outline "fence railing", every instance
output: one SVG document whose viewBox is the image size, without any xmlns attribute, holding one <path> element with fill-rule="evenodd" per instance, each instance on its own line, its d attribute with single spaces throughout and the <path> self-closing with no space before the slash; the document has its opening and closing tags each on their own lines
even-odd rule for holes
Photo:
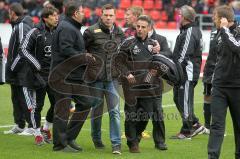
<svg viewBox="0 0 240 159">
<path fill-rule="evenodd" d="M 211 29 L 214 25 L 212 19 L 212 14 L 197 14 L 196 20 L 198 21 L 199 26 L 201 30 L 207 30 Z M 240 24 L 240 15 L 235 15 L 235 20 L 239 22 Z"/>
</svg>

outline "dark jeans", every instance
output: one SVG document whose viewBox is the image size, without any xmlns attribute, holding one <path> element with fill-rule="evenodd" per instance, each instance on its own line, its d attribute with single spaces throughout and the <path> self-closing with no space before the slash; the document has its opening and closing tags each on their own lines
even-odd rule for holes
<svg viewBox="0 0 240 159">
<path fill-rule="evenodd" d="M 221 146 L 223 141 L 225 129 L 225 124 L 227 109 L 229 107 L 230 112 L 232 119 L 234 131 L 235 143 L 235 157 L 236 159 L 240 159 L 240 119 L 239 121 L 240 113 L 240 88 L 227 88 L 213 87 L 212 96 L 211 106 L 212 120 L 208 145 L 208 158 L 211 159 L 218 159 L 220 155 Z M 228 157 L 231 158 L 233 157 Z"/>
</svg>

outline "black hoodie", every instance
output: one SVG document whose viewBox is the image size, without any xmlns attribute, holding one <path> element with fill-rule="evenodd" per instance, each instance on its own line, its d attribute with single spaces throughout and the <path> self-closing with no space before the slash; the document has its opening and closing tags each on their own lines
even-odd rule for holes
<svg viewBox="0 0 240 159">
<path fill-rule="evenodd" d="M 6 68 L 6 82 L 8 82 L 10 84 L 14 84 L 19 85 L 19 81 L 16 72 L 18 71 L 14 72 L 10 69 L 20 60 L 19 52 L 19 48 L 20 44 L 27 33 L 33 26 L 33 24 L 32 20 L 30 16 L 24 16 L 26 17 L 21 17 L 17 19 L 18 20 L 13 23 L 12 24 L 12 28 L 13 28 L 11 36 L 8 47 L 8 52 Z M 15 64 L 14 62 L 15 60 Z"/>
</svg>

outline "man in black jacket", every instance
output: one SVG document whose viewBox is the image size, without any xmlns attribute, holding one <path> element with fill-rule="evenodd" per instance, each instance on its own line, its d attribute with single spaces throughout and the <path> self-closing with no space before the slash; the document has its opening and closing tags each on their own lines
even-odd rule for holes
<svg viewBox="0 0 240 159">
<path fill-rule="evenodd" d="M 200 72 L 200 68 L 202 60 L 202 34 L 199 28 L 194 25 L 196 14 L 193 8 L 189 6 L 185 5 L 180 8 L 180 25 L 181 23 L 180 33 L 177 37 L 175 47 L 173 53 L 173 57 L 174 61 L 180 63 L 184 72 L 185 80 L 183 83 L 177 86 L 174 86 L 174 101 L 177 107 L 177 108 L 181 115 L 183 124 L 181 129 L 179 133 L 175 136 L 170 137 L 173 139 L 185 139 L 193 137 L 205 130 L 205 128 L 199 124 L 199 122 L 194 113 L 194 87 L 196 86 L 199 76 Z"/>
<path fill-rule="evenodd" d="M 158 120 L 156 121 L 152 121 L 153 126 L 153 130 L 152 132 L 155 145 L 155 148 L 161 150 L 167 150 L 167 146 L 165 143 L 165 126 L 163 120 L 158 121 Z M 159 46 L 160 54 L 161 54 L 167 57 L 172 57 L 172 53 L 168 45 L 166 37 L 165 37 L 161 35 L 157 34 L 154 28 L 154 24 L 152 21 L 150 33 L 149 31 L 148 36 L 148 37 L 154 40 L 157 40 L 158 44 L 159 42 Z M 154 108 L 154 113 L 159 114 L 163 113 L 164 112 L 159 112 L 157 111 L 162 111 L 162 91 L 160 95 L 159 94 L 159 99 L 160 103 L 156 103 L 156 105 L 153 105 L 157 108 L 155 110 Z M 161 91 L 163 88 L 163 82 L 164 81 L 160 80 L 159 85 L 161 87 Z M 142 136 L 144 139 L 143 133 Z M 146 123 L 149 121 L 145 121 Z M 147 127 L 147 124 L 146 125 Z"/>
<path fill-rule="evenodd" d="M 30 113 L 32 126 L 34 130 L 35 142 L 38 146 L 44 143 L 44 139 L 40 132 L 41 120 L 41 111 L 43 106 L 46 93 L 47 92 L 51 103 L 51 107 L 47 116 L 47 120 L 52 122 L 53 114 L 53 108 L 55 104 L 55 100 L 53 95 L 53 91 L 46 85 L 50 67 L 51 55 L 51 51 L 52 35 L 53 29 L 57 26 L 58 22 L 58 12 L 56 8 L 51 7 L 47 7 L 42 10 L 41 21 L 38 25 L 29 31 L 23 41 L 20 45 L 20 49 L 19 56 L 20 54 L 20 59 L 12 69 L 14 70 L 21 66 L 18 72 L 19 82 L 22 87 L 23 85 L 23 90 L 25 102 Z M 49 143 L 50 136 L 50 132 L 45 130 L 46 131 L 42 131 L 45 137 L 45 141 Z"/>
<path fill-rule="evenodd" d="M 215 8 L 214 13 L 214 22 L 216 26 L 220 33 L 220 36 L 217 40 L 217 46 L 218 50 L 217 53 L 218 59 L 215 67 L 213 81 L 211 108 L 212 117 L 212 121 L 210 129 L 210 134 L 208 144 L 208 159 L 218 159 L 220 156 L 221 146 L 223 141 L 225 128 L 225 123 L 228 106 L 229 108 L 232 119 L 234 132 L 235 144 L 235 159 L 240 159 L 240 122 L 239 118 L 240 114 L 240 109 L 239 105 L 240 101 L 240 52 L 240 28 L 234 21 L 234 12 L 232 8 L 228 6 L 224 5 Z"/>
<path fill-rule="evenodd" d="M 90 97 L 89 89 L 84 82 L 84 74 L 86 66 L 89 62 L 94 62 L 93 58 L 85 53 L 85 46 L 84 42 L 83 37 L 80 31 L 82 25 L 81 23 L 83 19 L 83 9 L 81 3 L 76 1 L 68 2 L 65 8 L 65 19 L 60 22 L 54 34 L 52 45 L 52 53 L 51 72 L 49 78 L 49 84 L 55 92 L 55 99 L 56 101 L 54 118 L 53 125 L 53 151 L 78 152 L 82 150 L 80 146 L 76 144 L 75 140 L 77 137 L 85 121 L 90 110 L 91 105 L 93 101 Z M 69 122 L 70 111 L 69 113 L 69 107 L 71 103 L 72 98 L 76 104 L 76 109 Z"/>
<path fill-rule="evenodd" d="M 35 27 L 40 31 L 38 35 L 37 36 L 42 38 L 37 38 L 37 47 L 36 47 L 39 52 L 39 54 L 37 53 L 40 58 L 39 60 L 41 65 L 41 69 L 40 74 L 44 79 L 45 82 L 47 83 L 45 87 L 41 89 L 37 90 L 37 101 L 38 113 L 40 117 L 41 115 L 41 111 L 44 104 L 46 93 L 48 97 L 50 104 L 50 108 L 49 108 L 46 116 L 46 120 L 44 124 L 41 129 L 41 132 L 44 138 L 44 142 L 50 143 L 51 141 L 51 136 L 50 129 L 53 122 L 54 110 L 55 101 L 54 94 L 53 90 L 49 87 L 48 82 L 48 78 L 50 70 L 51 57 L 52 49 L 52 42 L 53 34 L 55 30 L 58 23 L 59 17 L 59 12 L 56 8 L 52 7 L 48 7 L 43 9 L 40 23 Z"/>
<path fill-rule="evenodd" d="M 113 63 L 113 58 L 114 54 L 116 54 L 118 46 L 124 37 L 124 33 L 119 27 L 115 25 L 115 8 L 111 4 L 107 4 L 102 7 L 102 15 L 99 22 L 94 25 L 89 27 L 84 33 L 84 37 L 86 49 L 89 52 L 94 56 L 98 56 L 100 60 L 96 60 L 97 67 L 103 68 L 102 69 L 97 76 L 97 79 L 90 85 L 103 91 L 98 94 L 94 94 L 101 99 L 101 103 L 97 103 L 94 105 L 94 109 L 92 109 L 92 120 L 91 124 L 92 128 L 92 139 L 96 148 L 103 148 L 104 146 L 101 139 L 101 124 L 103 112 L 104 100 L 104 95 L 106 98 L 110 120 L 110 137 L 112 145 L 112 154 L 121 154 L 121 142 L 120 119 L 120 100 L 118 90 L 119 85 L 117 79 L 116 69 Z"/>
<path fill-rule="evenodd" d="M 137 30 L 137 34 L 128 38 L 121 44 L 119 52 L 115 60 L 116 64 L 116 68 L 120 71 L 122 79 L 122 84 L 124 93 L 125 101 L 125 105 L 124 109 L 125 113 L 125 134 L 127 138 L 127 144 L 131 153 L 139 153 L 139 144 L 141 137 L 141 135 L 145 128 L 149 118 L 152 118 L 153 123 L 156 130 L 152 132 L 158 133 L 160 139 L 160 143 L 155 143 L 157 148 L 159 145 L 156 144 L 165 144 L 165 129 L 163 120 L 162 107 L 160 106 L 161 100 L 161 92 L 160 79 L 156 77 L 154 71 L 149 71 L 149 65 L 151 61 L 153 54 L 159 54 L 159 51 L 152 48 L 159 43 L 153 39 L 148 38 L 148 33 L 151 28 L 151 18 L 145 15 L 142 15 L 138 18 L 136 28 Z M 153 80 L 156 87 L 152 87 L 148 84 L 146 82 L 149 76 L 153 76 Z"/>
<path fill-rule="evenodd" d="M 4 84 L 5 82 L 5 64 L 4 55 L 5 57 L 3 50 L 2 44 L 1 41 L 1 37 L 0 40 L 0 84 Z"/>
<path fill-rule="evenodd" d="M 6 67 L 6 82 L 10 84 L 11 88 L 11 96 L 13 107 L 14 122 L 16 123 L 16 127 L 15 125 L 11 130 L 3 132 L 6 134 L 14 134 L 19 133 L 23 131 L 25 126 L 25 119 L 30 124 L 29 127 L 31 127 L 30 120 L 30 118 L 28 114 L 27 105 L 26 107 L 23 97 L 22 99 L 23 95 L 22 87 L 19 83 L 19 79 L 17 73 L 19 71 L 12 71 L 11 67 L 15 67 L 16 63 L 16 62 L 13 61 L 17 61 L 20 59 L 19 52 L 19 46 L 22 41 L 22 40 L 26 35 L 29 30 L 33 27 L 33 24 L 30 16 L 23 16 L 24 11 L 22 6 L 18 3 L 14 3 L 10 5 L 9 11 L 9 15 L 11 23 L 13 29 L 9 43 L 8 48 L 9 46 Z"/>
<path fill-rule="evenodd" d="M 204 133 L 207 134 L 211 133 L 210 132 L 211 110 L 210 112 L 210 108 L 211 102 L 212 82 L 213 74 L 217 60 L 217 39 L 219 36 L 218 32 L 215 27 L 211 32 L 210 41 L 210 47 L 208 57 L 206 61 L 205 66 L 203 72 L 203 77 L 204 93 L 203 91 L 204 97 L 204 101 L 203 110 L 205 122 L 204 126 L 206 128 Z"/>
</svg>

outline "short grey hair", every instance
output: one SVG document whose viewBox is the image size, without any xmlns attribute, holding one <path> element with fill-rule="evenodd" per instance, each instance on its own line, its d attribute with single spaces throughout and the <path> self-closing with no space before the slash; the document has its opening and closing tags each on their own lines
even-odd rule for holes
<svg viewBox="0 0 240 159">
<path fill-rule="evenodd" d="M 186 5 L 185 5 L 180 8 L 181 14 L 184 18 L 191 22 L 194 22 L 196 17 L 196 13 L 194 9 L 190 6 Z"/>
</svg>

